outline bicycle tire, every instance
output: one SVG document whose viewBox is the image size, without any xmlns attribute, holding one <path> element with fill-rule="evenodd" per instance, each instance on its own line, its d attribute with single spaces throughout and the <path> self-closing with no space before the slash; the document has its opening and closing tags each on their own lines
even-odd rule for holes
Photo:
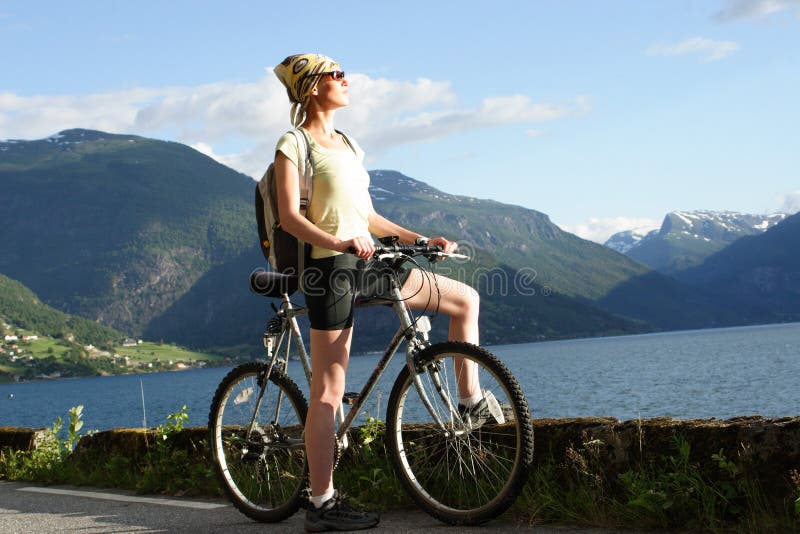
<svg viewBox="0 0 800 534">
<path fill-rule="evenodd" d="M 496 419 L 477 428 L 471 428 L 458 413 L 452 414 L 437 391 L 427 371 L 419 377 L 433 407 L 445 424 L 443 430 L 422 403 L 408 366 L 404 366 L 393 387 L 387 407 L 387 430 L 390 460 L 404 488 L 420 507 L 435 518 L 453 525 L 477 525 L 497 517 L 511 506 L 525 485 L 533 459 L 533 428 L 526 399 L 516 379 L 496 357 L 484 349 L 468 343 L 450 341 L 432 345 L 419 353 L 419 361 L 428 366 L 438 366 L 443 388 L 457 404 L 459 396 L 452 357 L 463 357 L 478 364 L 478 374 L 482 391 L 491 391 L 503 409 L 508 420 L 498 425 Z"/>
<path fill-rule="evenodd" d="M 277 522 L 293 515 L 301 505 L 308 478 L 308 470 L 304 442 L 304 424 L 307 413 L 307 403 L 298 386 L 286 375 L 275 370 L 271 372 L 249 439 L 246 430 L 253 418 L 260 389 L 259 378 L 266 370 L 266 363 L 250 362 L 236 367 L 227 374 L 218 387 L 212 402 L 208 424 L 212 457 L 216 473 L 224 492 L 238 510 L 250 518 L 260 522 Z"/>
</svg>

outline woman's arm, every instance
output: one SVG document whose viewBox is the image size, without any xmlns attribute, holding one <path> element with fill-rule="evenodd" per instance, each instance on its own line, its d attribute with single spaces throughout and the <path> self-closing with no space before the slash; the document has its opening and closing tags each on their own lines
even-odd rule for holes
<svg viewBox="0 0 800 534">
<path fill-rule="evenodd" d="M 297 168 L 286 155 L 278 151 L 275 158 L 275 173 L 279 220 L 283 229 L 303 242 L 319 247 L 340 252 L 353 252 L 358 256 L 366 259 L 370 257 L 374 251 L 374 246 L 369 236 L 358 237 L 344 241 L 319 229 L 299 212 L 299 177 Z"/>
</svg>

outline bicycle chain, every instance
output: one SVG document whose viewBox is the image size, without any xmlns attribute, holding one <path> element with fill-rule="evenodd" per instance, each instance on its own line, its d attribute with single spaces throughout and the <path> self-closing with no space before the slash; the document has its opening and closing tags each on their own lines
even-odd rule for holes
<svg viewBox="0 0 800 534">
<path fill-rule="evenodd" d="M 346 448 L 342 442 L 339 438 L 335 436 L 334 439 L 333 469 L 334 471 L 338 466 Z"/>
</svg>

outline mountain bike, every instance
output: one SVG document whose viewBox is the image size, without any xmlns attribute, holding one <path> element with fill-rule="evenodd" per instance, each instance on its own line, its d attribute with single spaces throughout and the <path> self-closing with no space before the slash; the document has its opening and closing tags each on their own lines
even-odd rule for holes
<svg viewBox="0 0 800 534">
<path fill-rule="evenodd" d="M 533 430 L 527 402 L 515 377 L 500 360 L 483 348 L 468 343 L 451 341 L 432 344 L 429 339 L 430 323 L 427 315 L 411 313 L 401 295 L 398 271 L 410 263 L 422 268 L 416 258 L 423 257 L 431 263 L 447 257 L 464 257 L 421 244 L 401 245 L 386 239 L 371 258 L 390 279 L 391 297 L 366 300 L 356 299 L 356 306 L 392 305 L 401 323 L 360 393 L 346 393 L 337 413 L 338 427 L 335 436 L 335 467 L 349 444 L 348 431 L 401 344 L 405 342 L 405 364 L 394 382 L 386 409 L 386 443 L 389 459 L 404 489 L 423 510 L 442 521 L 454 525 L 477 525 L 498 516 L 509 508 L 525 485 L 533 458 Z M 258 294 L 281 299 L 263 335 L 266 358 L 237 366 L 223 378 L 213 398 L 208 422 L 213 462 L 223 489 L 238 510 L 258 522 L 279 522 L 307 504 L 309 492 L 304 437 L 307 402 L 297 384 L 286 374 L 289 361 L 299 358 L 309 385 L 312 371 L 297 320 L 307 309 L 292 304 L 289 297 L 298 286 L 298 277 L 261 270 L 250 274 L 251 288 Z M 459 404 L 457 369 L 465 369 L 465 362 L 473 362 L 483 395 L 483 410 L 477 415 Z M 351 406 L 345 415 L 343 405 Z"/>
</svg>

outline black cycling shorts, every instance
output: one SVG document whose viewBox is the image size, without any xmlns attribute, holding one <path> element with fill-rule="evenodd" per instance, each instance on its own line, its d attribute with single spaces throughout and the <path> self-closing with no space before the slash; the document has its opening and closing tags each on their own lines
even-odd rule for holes
<svg viewBox="0 0 800 534">
<path fill-rule="evenodd" d="M 302 279 L 302 286 L 305 297 L 311 328 L 319 330 L 339 330 L 352 327 L 354 302 L 356 297 L 361 298 L 391 299 L 391 282 L 392 270 L 385 264 L 374 262 L 367 263 L 351 254 L 342 254 L 326 258 L 307 260 Z M 398 273 L 401 288 L 411 272 L 402 268 Z"/>
</svg>

